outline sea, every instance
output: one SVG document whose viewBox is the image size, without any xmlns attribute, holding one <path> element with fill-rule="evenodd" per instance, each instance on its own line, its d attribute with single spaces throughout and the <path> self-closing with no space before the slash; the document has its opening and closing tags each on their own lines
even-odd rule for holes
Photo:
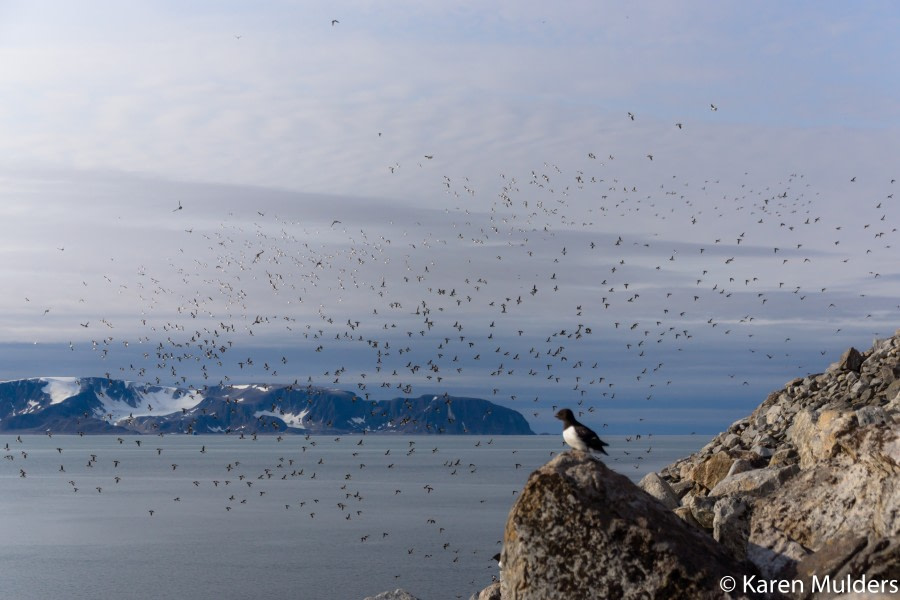
<svg viewBox="0 0 900 600">
<path fill-rule="evenodd" d="M 400 435 L 304 436 L 101 436 L 0 434 L 0 598 L 24 600 L 73 599 L 176 599 L 287 598 L 305 600 L 361 599 L 401 587 L 422 600 L 468 598 L 499 574 L 492 556 L 500 550 L 506 516 L 530 473 L 564 450 L 560 436 L 404 436 Z M 641 438 L 603 436 L 610 445 L 606 465 L 635 480 L 701 448 L 707 437 L 654 435 Z"/>
</svg>

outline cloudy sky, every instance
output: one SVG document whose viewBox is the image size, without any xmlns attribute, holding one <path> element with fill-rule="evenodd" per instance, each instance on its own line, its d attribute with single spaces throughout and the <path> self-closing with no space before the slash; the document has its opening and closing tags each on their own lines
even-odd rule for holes
<svg viewBox="0 0 900 600">
<path fill-rule="evenodd" d="M 0 377 L 99 375 L 200 386 L 224 382 L 306 382 L 350 389 L 374 399 L 443 392 L 484 397 L 524 412 L 536 430 L 556 430 L 553 406 L 576 406 L 588 422 L 624 432 L 717 432 L 794 377 L 823 371 L 849 344 L 863 349 L 900 327 L 900 270 L 897 266 L 900 102 L 894 77 L 900 11 L 894 3 L 574 2 L 551 6 L 544 2 L 2 2 L 0 6 L 0 270 Z"/>
</svg>

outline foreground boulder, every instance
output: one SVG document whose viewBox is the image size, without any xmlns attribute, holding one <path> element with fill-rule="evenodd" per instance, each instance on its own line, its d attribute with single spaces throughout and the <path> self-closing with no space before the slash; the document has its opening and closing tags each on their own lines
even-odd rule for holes
<svg viewBox="0 0 900 600">
<path fill-rule="evenodd" d="M 709 536 L 676 516 L 661 503 L 637 487 L 626 477 L 614 472 L 586 452 L 570 451 L 559 455 L 532 474 L 511 511 L 505 528 L 501 588 L 503 600 L 540 600 L 590 598 L 713 599 L 746 597 L 741 595 L 727 596 L 719 589 L 720 579 L 726 576 L 740 577 L 753 571 L 746 563 L 740 563 Z"/>
</svg>

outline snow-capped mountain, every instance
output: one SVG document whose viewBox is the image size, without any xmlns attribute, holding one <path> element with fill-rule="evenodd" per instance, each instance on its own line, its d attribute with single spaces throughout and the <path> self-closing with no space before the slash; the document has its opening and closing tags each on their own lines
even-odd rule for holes
<svg viewBox="0 0 900 600">
<path fill-rule="evenodd" d="M 103 378 L 47 377 L 0 382 L 0 431 L 72 433 L 326 433 L 377 432 L 466 434 L 533 434 L 521 413 L 481 399 L 434 395 L 378 401 L 366 400 L 350 392 L 309 386 L 275 385 L 230 385 L 194 389 L 153 385 Z"/>
</svg>

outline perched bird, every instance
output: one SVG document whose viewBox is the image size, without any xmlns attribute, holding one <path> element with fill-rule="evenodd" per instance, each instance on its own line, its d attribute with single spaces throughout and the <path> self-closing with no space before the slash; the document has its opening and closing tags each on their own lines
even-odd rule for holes
<svg viewBox="0 0 900 600">
<path fill-rule="evenodd" d="M 570 409 L 562 409 L 556 413 L 555 417 L 563 421 L 564 426 L 563 431 L 563 438 L 568 445 L 574 449 L 585 451 L 594 450 L 606 455 L 607 453 L 603 448 L 609 444 L 602 441 L 594 431 L 578 422 Z"/>
</svg>

